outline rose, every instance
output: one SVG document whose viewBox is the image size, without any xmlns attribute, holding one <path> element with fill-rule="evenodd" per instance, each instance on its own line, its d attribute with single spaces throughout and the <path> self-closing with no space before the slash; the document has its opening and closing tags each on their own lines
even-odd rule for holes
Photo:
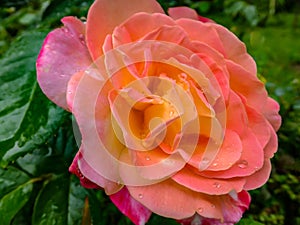
<svg viewBox="0 0 300 225">
<path fill-rule="evenodd" d="M 69 170 L 79 177 L 83 186 L 90 188 L 103 188 L 118 208 L 136 224 L 144 224 L 149 218 L 152 212 L 179 220 L 183 224 L 232 224 L 238 221 L 251 202 L 247 191 L 259 187 L 265 183 L 270 173 L 270 159 L 277 150 L 277 137 L 275 131 L 280 127 L 279 105 L 268 96 L 264 86 L 256 76 L 256 64 L 247 53 L 244 44 L 225 28 L 197 15 L 195 11 L 185 7 L 171 8 L 168 17 L 154 0 L 114 1 L 96 0 L 89 11 L 86 24 L 73 17 L 63 17 L 64 27 L 54 30 L 47 36 L 37 61 L 38 81 L 44 93 L 55 103 L 73 113 L 79 126 L 80 136 L 80 149 Z"/>
</svg>

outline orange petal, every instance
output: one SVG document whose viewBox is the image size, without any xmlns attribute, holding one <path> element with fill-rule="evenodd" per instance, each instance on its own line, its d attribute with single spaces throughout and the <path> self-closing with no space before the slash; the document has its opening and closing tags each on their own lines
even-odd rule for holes
<svg viewBox="0 0 300 225">
<path fill-rule="evenodd" d="M 241 137 L 241 139 L 243 148 L 241 156 L 239 160 L 234 164 L 229 169 L 221 171 L 207 171 L 199 172 L 199 174 L 207 177 L 214 178 L 225 178 L 223 179 L 238 177 L 248 176 L 253 174 L 263 166 L 264 154 L 263 149 L 255 136 L 250 129 Z"/>
<path fill-rule="evenodd" d="M 235 178 L 229 179 L 223 180 L 225 179 L 219 179 L 209 178 L 198 175 L 188 167 L 185 167 L 177 173 L 176 174 L 172 176 L 172 179 L 178 183 L 194 191 L 203 193 L 211 195 L 219 195 L 226 194 L 233 190 L 237 192 L 243 191 L 242 190 L 245 183 L 245 179 L 243 178 Z"/>
<path fill-rule="evenodd" d="M 252 76 L 256 76 L 257 73 L 256 64 L 252 57 L 247 53 L 247 50 L 245 44 L 241 41 L 230 31 L 226 28 L 220 25 L 216 24 L 212 24 L 212 25 L 218 34 L 219 38 L 222 43 L 225 52 L 224 56 L 227 58 L 240 65 L 248 71 Z"/>
<path fill-rule="evenodd" d="M 115 28 L 113 32 L 113 41 L 114 47 L 131 42 L 133 42 L 142 39 L 143 37 L 156 30 L 163 26 L 174 26 L 175 22 L 169 17 L 163 14 L 159 13 L 150 14 L 146 13 L 137 13 L 131 17 L 123 23 Z M 176 37 L 169 36 L 169 38 L 174 38 Z"/>
<path fill-rule="evenodd" d="M 218 153 L 210 165 L 206 170 L 209 171 L 216 171 L 225 170 L 229 168 L 240 159 L 242 152 L 243 149 L 241 140 L 237 133 L 233 131 L 226 129 L 225 134 L 222 145 L 219 150 Z"/>
<path fill-rule="evenodd" d="M 176 20 L 182 18 L 186 18 L 196 20 L 198 21 L 198 15 L 196 11 L 188 7 L 173 7 L 168 9 L 168 13 L 170 16 L 171 17 Z"/>
<path fill-rule="evenodd" d="M 264 165 L 262 168 L 252 175 L 247 177 L 245 177 L 246 181 L 246 183 L 244 187 L 245 190 L 252 190 L 260 187 L 266 183 L 269 178 L 271 171 L 271 164 L 269 159 L 265 159 L 264 164 Z"/>
<path fill-rule="evenodd" d="M 281 124 L 281 118 L 279 114 L 278 115 L 279 107 L 280 107 L 278 103 L 273 99 L 269 97 L 267 100 L 267 102 L 264 106 L 263 110 L 263 114 L 265 115 L 267 119 L 273 127 L 276 132 L 279 128 Z"/>
<path fill-rule="evenodd" d="M 245 131 L 248 125 L 248 120 L 245 107 L 241 99 L 235 92 L 231 91 L 230 92 L 229 97 L 227 105 L 227 114 L 226 112 L 227 119 L 226 128 L 234 131 L 240 135 L 242 135 Z"/>
<path fill-rule="evenodd" d="M 220 202 L 213 196 L 208 195 L 196 192 L 178 184 L 174 181 L 169 179 L 162 182 L 151 185 L 138 187 L 128 186 L 127 187 L 132 197 L 139 201 L 153 212 L 162 216 L 176 219 L 180 219 L 187 218 L 193 216 L 197 212 L 204 217 L 215 218 L 221 219 L 223 217 Z"/>
<path fill-rule="evenodd" d="M 187 19 L 180 19 L 175 22 L 184 29 L 187 33 L 189 38 L 194 41 L 198 41 L 206 44 L 211 47 L 215 49 L 223 55 L 225 55 L 225 52 L 224 47 L 216 29 L 215 30 L 213 25 L 212 27 L 212 23 L 203 23 L 198 21 Z"/>
<path fill-rule="evenodd" d="M 114 28 L 119 25 L 131 16 L 136 13 L 140 12 L 155 13 L 164 13 L 164 12 L 160 5 L 154 0 L 133 0 L 129 3 L 123 0 L 116 0 L 112 1 L 108 0 L 96 0 L 93 4 L 89 10 L 87 18 L 87 44 L 90 52 L 94 60 L 102 55 L 102 46 L 107 35 L 112 33 Z"/>
<path fill-rule="evenodd" d="M 249 72 L 243 67 L 234 63 L 231 61 L 227 61 L 227 66 L 230 76 L 230 86 L 232 89 L 234 91 L 245 97 L 247 101 L 247 104 L 258 111 L 262 111 L 262 109 L 265 105 L 267 98 L 267 93 L 263 83 L 255 76 Z"/>
<path fill-rule="evenodd" d="M 267 144 L 264 149 L 265 157 L 265 158 L 269 159 L 273 157 L 275 152 L 277 151 L 278 147 L 278 139 L 277 135 L 274 130 L 272 126 L 270 124 L 266 125 L 268 126 L 270 134 L 270 138 Z"/>
<path fill-rule="evenodd" d="M 269 125 L 267 120 L 260 114 L 254 109 L 249 107 L 246 107 L 249 124 L 249 126 L 252 130 L 253 132 L 256 136 L 262 147 L 265 148 L 271 137 L 270 125 Z"/>
</svg>

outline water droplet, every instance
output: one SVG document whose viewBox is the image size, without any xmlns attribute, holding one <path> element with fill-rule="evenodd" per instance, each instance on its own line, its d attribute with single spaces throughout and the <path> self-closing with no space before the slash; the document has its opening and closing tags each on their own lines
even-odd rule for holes
<svg viewBox="0 0 300 225">
<path fill-rule="evenodd" d="M 211 204 L 212 209 L 213 208 L 215 208 L 217 207 L 213 204 Z"/>
<path fill-rule="evenodd" d="M 182 73 L 178 75 L 179 79 L 186 80 L 187 78 L 187 74 L 183 73 Z"/>
<path fill-rule="evenodd" d="M 218 164 L 219 163 L 213 163 L 212 166 L 216 167 Z"/>
<path fill-rule="evenodd" d="M 199 168 L 197 169 L 201 170 L 205 169 L 210 161 L 208 158 L 204 157 L 201 161 L 199 165 Z"/>
<path fill-rule="evenodd" d="M 174 116 L 174 111 L 172 109 L 169 113 L 169 116 L 172 117 Z"/>
<path fill-rule="evenodd" d="M 216 182 L 212 185 L 216 188 L 220 188 L 221 186 L 221 184 L 217 182 Z"/>
<path fill-rule="evenodd" d="M 254 167 L 255 171 L 258 171 L 259 169 L 260 168 L 256 166 Z"/>
<path fill-rule="evenodd" d="M 248 162 L 246 160 L 242 160 L 238 163 L 238 167 L 243 169 L 247 167 L 248 166 Z"/>
<path fill-rule="evenodd" d="M 145 157 L 146 161 L 150 161 L 151 160 L 149 156 L 147 156 Z"/>
<path fill-rule="evenodd" d="M 203 209 L 204 208 L 200 207 L 196 210 L 200 213 L 204 212 L 203 211 Z"/>
<path fill-rule="evenodd" d="M 170 166 L 174 165 L 175 161 L 171 159 L 167 158 L 168 159 L 163 160 L 163 163 L 168 166 Z"/>
<path fill-rule="evenodd" d="M 73 93 L 70 89 L 68 92 L 68 94 L 72 94 Z"/>
<path fill-rule="evenodd" d="M 201 162 L 203 164 L 208 164 L 209 160 L 210 159 L 204 158 L 203 158 Z"/>
<path fill-rule="evenodd" d="M 138 196 L 140 200 L 141 199 L 143 198 L 143 194 L 139 194 Z"/>
<path fill-rule="evenodd" d="M 85 45 L 85 38 L 83 34 L 80 34 L 78 38 L 79 38 L 80 42 L 84 45 Z"/>
<path fill-rule="evenodd" d="M 63 27 L 65 28 L 62 28 L 65 33 L 69 33 L 69 29 L 67 27 Z"/>
</svg>

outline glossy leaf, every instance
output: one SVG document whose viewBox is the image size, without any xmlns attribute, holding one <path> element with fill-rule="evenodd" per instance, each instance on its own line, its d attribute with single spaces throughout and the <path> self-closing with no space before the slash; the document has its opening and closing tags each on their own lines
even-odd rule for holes
<svg viewBox="0 0 300 225">
<path fill-rule="evenodd" d="M 67 224 L 67 220 L 68 198 L 68 194 L 69 186 L 68 177 L 64 176 L 60 176 L 52 179 L 51 181 L 47 182 L 40 192 L 36 200 L 32 217 L 32 225 L 50 225 L 63 224 Z"/>
<path fill-rule="evenodd" d="M 25 183 L 30 179 L 26 174 L 19 170 L 13 167 L 9 167 L 5 169 L 0 168 L 0 199 L 8 193 L 15 189 L 20 185 L 24 184 Z"/>
<path fill-rule="evenodd" d="M 73 176 L 69 177 L 67 173 L 53 178 L 48 182 L 44 186 L 41 190 L 36 200 L 33 213 L 32 220 L 32 225 L 58 225 L 62 224 L 75 225 L 81 225 L 82 219 L 84 212 L 85 201 L 87 194 L 86 190 L 80 185 L 78 179 Z"/>
<path fill-rule="evenodd" d="M 0 200 L 0 220 L 2 225 L 9 225 L 11 221 L 16 214 L 26 203 L 29 200 L 33 185 L 31 181 L 19 186 L 15 189 L 3 196 Z"/>
<path fill-rule="evenodd" d="M 251 219 L 246 218 L 241 220 L 236 224 L 239 225 L 263 225 L 263 224 L 258 222 Z"/>
<path fill-rule="evenodd" d="M 90 222 L 89 213 L 89 209 L 85 207 L 88 207 L 88 202 L 84 202 L 87 198 L 87 191 L 81 186 L 77 177 L 73 176 L 71 176 L 71 180 L 70 185 L 68 203 L 68 225 L 85 224 L 87 224 L 82 222 L 82 220 Z"/>
<path fill-rule="evenodd" d="M 13 43 L 5 56 L 0 61 L 0 122 L 1 126 L 0 135 L 0 149 L 1 165 L 4 166 L 15 159 L 19 156 L 31 151 L 38 146 L 46 141 L 52 133 L 60 124 L 65 114 L 63 110 L 52 104 L 44 95 L 41 91 L 36 81 L 35 61 L 45 35 L 43 32 L 29 32 L 22 35 L 17 41 Z"/>
</svg>

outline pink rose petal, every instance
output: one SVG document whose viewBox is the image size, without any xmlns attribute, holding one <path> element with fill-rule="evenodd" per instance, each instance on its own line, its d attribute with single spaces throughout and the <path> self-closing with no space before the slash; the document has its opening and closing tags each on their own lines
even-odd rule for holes
<svg viewBox="0 0 300 225">
<path fill-rule="evenodd" d="M 82 156 L 81 151 L 83 150 L 79 150 L 79 151 L 76 155 L 69 169 L 70 172 L 74 174 L 80 178 L 81 185 L 86 188 L 90 188 L 97 189 L 103 188 L 105 190 L 106 194 L 111 194 L 115 193 L 120 190 L 123 186 L 124 185 L 118 184 L 116 183 L 108 180 L 101 175 L 96 172 L 85 160 Z"/>
<path fill-rule="evenodd" d="M 85 44 L 85 25 L 79 20 L 74 17 L 66 17 L 62 19 L 64 27 L 55 30 L 48 34 L 44 42 L 36 63 L 37 71 L 37 77 L 39 84 L 43 91 L 53 102 L 67 110 L 68 110 L 66 99 L 67 84 L 73 74 L 77 73 L 78 71 L 85 70 L 92 62 L 87 48 Z"/>
<path fill-rule="evenodd" d="M 109 196 L 111 200 L 123 214 L 127 216 L 135 225 L 144 225 L 149 219 L 152 213 L 149 209 L 144 206 L 139 202 L 133 198 L 131 196 L 126 187 L 125 187 L 118 192 Z"/>
<path fill-rule="evenodd" d="M 96 184 L 91 181 L 85 177 L 83 175 L 80 170 L 78 166 L 78 161 L 81 156 L 79 155 L 82 153 L 78 152 L 74 158 L 72 163 L 70 167 L 69 168 L 69 172 L 70 172 L 76 175 L 80 180 L 81 185 L 86 188 L 96 189 L 101 188 Z"/>
</svg>

